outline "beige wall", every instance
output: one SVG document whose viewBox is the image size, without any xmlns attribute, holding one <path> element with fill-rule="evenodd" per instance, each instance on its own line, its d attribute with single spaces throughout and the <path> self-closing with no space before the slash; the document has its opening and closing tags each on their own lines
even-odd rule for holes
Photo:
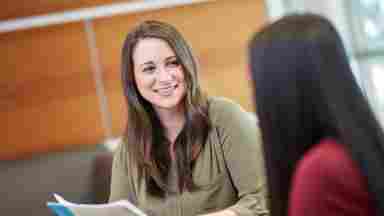
<svg viewBox="0 0 384 216">
<path fill-rule="evenodd" d="M 65 146 L 83 144 L 92 144 L 102 141 L 104 134 L 92 73 L 90 69 L 87 45 L 82 23 L 76 23 L 10 33 L 0 35 L 1 62 L 0 85 L 0 119 L 5 119 L 2 130 L 3 141 L 0 145 L 0 158 L 11 158 L 32 152 L 37 152 L 61 149 Z M 246 77 L 246 44 L 249 37 L 266 19 L 263 0 L 220 0 L 214 2 L 107 18 L 94 21 L 97 43 L 100 52 L 105 86 L 111 112 L 113 135 L 119 135 L 125 123 L 124 102 L 122 96 L 119 70 L 120 66 L 120 51 L 125 35 L 133 25 L 140 21 L 148 19 L 156 19 L 168 22 L 176 26 L 190 42 L 201 64 L 201 80 L 205 89 L 212 95 L 226 96 L 238 102 L 248 110 L 253 111 L 249 87 Z"/>
</svg>

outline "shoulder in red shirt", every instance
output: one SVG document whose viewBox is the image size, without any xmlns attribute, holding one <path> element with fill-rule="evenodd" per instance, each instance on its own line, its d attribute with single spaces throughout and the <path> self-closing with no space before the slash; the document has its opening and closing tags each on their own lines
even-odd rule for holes
<svg viewBox="0 0 384 216">
<path fill-rule="evenodd" d="M 324 139 L 305 154 L 298 164 L 293 176 L 290 195 L 289 206 L 289 216 L 354 216 L 375 215 L 373 205 L 368 192 L 366 180 L 362 175 L 357 165 L 351 158 L 345 147 L 333 139 Z"/>
</svg>

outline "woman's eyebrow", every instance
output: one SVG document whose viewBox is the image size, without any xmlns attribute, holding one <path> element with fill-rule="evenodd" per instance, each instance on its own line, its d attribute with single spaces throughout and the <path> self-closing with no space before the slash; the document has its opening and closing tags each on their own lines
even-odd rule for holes
<svg viewBox="0 0 384 216">
<path fill-rule="evenodd" d="M 174 56 L 170 56 L 165 59 L 166 60 L 168 60 L 176 58 L 176 56 L 172 55 Z"/>
</svg>

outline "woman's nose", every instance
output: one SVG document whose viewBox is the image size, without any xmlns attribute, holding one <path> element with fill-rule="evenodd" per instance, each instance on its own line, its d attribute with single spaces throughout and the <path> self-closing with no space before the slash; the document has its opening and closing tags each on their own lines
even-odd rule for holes
<svg viewBox="0 0 384 216">
<path fill-rule="evenodd" d="M 159 68 L 158 74 L 157 79 L 158 77 L 158 81 L 163 82 L 167 82 L 172 80 L 173 79 L 172 72 L 163 67 Z"/>
</svg>

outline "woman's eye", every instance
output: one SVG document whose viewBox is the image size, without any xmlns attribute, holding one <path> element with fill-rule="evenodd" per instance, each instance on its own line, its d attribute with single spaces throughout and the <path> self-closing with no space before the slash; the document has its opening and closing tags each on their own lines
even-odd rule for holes
<svg viewBox="0 0 384 216">
<path fill-rule="evenodd" d="M 143 71 L 143 72 L 147 73 L 151 73 L 155 71 L 155 67 L 153 66 L 148 66 L 144 68 Z"/>
<path fill-rule="evenodd" d="M 169 61 L 167 64 L 167 66 L 172 67 L 178 67 L 180 64 L 178 60 L 171 60 L 173 61 Z"/>
</svg>

